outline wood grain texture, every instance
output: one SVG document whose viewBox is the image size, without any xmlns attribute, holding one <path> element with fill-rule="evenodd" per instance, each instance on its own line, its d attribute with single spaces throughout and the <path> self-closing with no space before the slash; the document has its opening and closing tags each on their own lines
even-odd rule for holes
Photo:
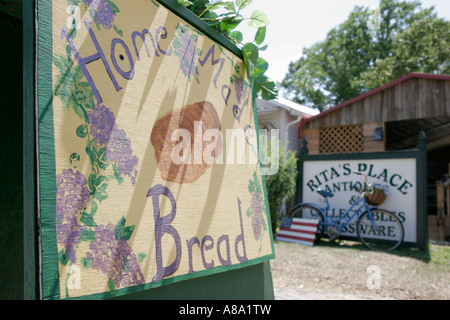
<svg viewBox="0 0 450 320">
<path fill-rule="evenodd" d="M 305 124 L 304 128 L 320 128 L 330 126 L 346 125 L 370 122 L 382 122 L 424 118 L 450 116 L 449 100 L 450 92 L 450 79 L 425 77 L 416 77 L 412 76 L 407 79 L 375 92 L 358 97 L 351 101 L 346 102 L 322 114 Z"/>
</svg>

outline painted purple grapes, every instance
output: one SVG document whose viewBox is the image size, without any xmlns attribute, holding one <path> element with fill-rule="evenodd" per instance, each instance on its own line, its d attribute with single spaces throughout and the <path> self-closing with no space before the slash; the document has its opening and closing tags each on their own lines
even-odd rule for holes
<svg viewBox="0 0 450 320">
<path fill-rule="evenodd" d="M 246 96 L 245 97 L 246 92 L 244 90 L 244 84 L 243 80 L 239 77 L 237 76 L 233 76 L 235 89 L 237 99 L 239 104 L 242 104 Z"/>
<path fill-rule="evenodd" d="M 195 75 L 195 60 L 196 54 L 195 56 L 196 45 L 194 40 L 192 36 L 182 31 L 180 37 L 181 43 L 181 47 L 179 53 L 179 60 L 181 67 L 181 69 L 185 76 L 190 77 Z"/>
<path fill-rule="evenodd" d="M 132 154 L 131 143 L 130 139 L 126 135 L 125 131 L 114 126 L 108 143 L 105 148 L 105 155 L 108 160 L 116 164 L 119 175 L 126 175 L 130 177 L 134 187 L 136 181 L 136 177 L 138 172 L 136 168 L 138 161 L 138 157 Z"/>
<path fill-rule="evenodd" d="M 87 186 L 87 181 L 84 175 L 79 172 L 75 172 L 71 169 L 64 170 L 56 177 L 57 185 L 56 210 L 56 222 L 57 242 L 65 248 L 65 253 L 68 259 L 73 262 L 76 262 L 76 256 L 75 247 L 79 241 L 84 228 L 79 222 L 81 212 L 86 206 L 90 200 L 90 192 Z"/>
<path fill-rule="evenodd" d="M 111 133 L 115 124 L 115 117 L 113 112 L 103 105 L 97 107 L 93 110 L 89 110 L 88 115 L 89 120 L 90 124 L 90 132 L 93 137 L 98 144 L 102 145 L 106 145 L 110 138 Z"/>
<path fill-rule="evenodd" d="M 126 240 L 115 240 L 115 226 L 110 223 L 106 226 L 100 225 L 95 228 L 96 240 L 89 245 L 90 251 L 86 252 L 86 257 L 92 261 L 92 268 L 103 272 L 114 284 L 117 288 L 143 284 L 145 281 L 144 276 L 141 271 L 138 260 L 135 253 L 132 250 Z"/>
<path fill-rule="evenodd" d="M 90 13 L 93 21 L 107 30 L 111 29 L 112 25 L 114 21 L 114 13 L 109 3 L 105 0 L 84 0 L 85 4 L 88 5 L 91 10 Z"/>
<path fill-rule="evenodd" d="M 251 216 L 252 220 L 251 222 L 255 239 L 255 240 L 259 240 L 261 238 L 262 226 L 262 210 L 261 201 L 262 201 L 260 193 L 256 192 L 253 192 L 251 200 L 251 208 L 252 214 Z"/>
</svg>

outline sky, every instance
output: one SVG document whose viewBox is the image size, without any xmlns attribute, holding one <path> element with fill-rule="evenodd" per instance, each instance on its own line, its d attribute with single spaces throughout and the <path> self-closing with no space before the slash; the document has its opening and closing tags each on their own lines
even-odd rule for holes
<svg viewBox="0 0 450 320">
<path fill-rule="evenodd" d="M 380 0 L 262 0 L 253 0 L 250 6 L 241 11 L 243 17 L 249 17 L 253 11 L 259 10 L 265 13 L 271 23 L 267 26 L 266 41 L 268 49 L 260 54 L 270 64 L 266 75 L 274 81 L 281 81 L 287 72 L 289 63 L 300 58 L 303 48 L 308 47 L 317 42 L 324 40 L 331 29 L 345 21 L 355 6 L 362 6 L 374 9 L 378 7 Z M 439 17 L 450 21 L 450 0 L 421 0 L 422 7 L 427 8 L 434 6 Z M 244 41 L 251 41 L 257 29 L 248 27 L 246 23 L 242 22 L 238 29 L 244 33 Z"/>
</svg>

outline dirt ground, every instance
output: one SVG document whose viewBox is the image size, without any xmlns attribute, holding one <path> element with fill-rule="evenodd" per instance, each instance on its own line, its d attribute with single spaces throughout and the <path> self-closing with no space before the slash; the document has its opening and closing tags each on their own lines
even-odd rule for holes
<svg viewBox="0 0 450 320">
<path fill-rule="evenodd" d="M 450 300 L 450 246 L 444 246 L 430 245 L 429 253 L 411 248 L 401 248 L 392 253 L 374 252 L 363 248 L 359 243 L 347 241 L 331 243 L 322 240 L 312 248 L 298 244 L 279 242 L 275 243 L 276 260 L 271 261 L 275 300 L 409 300 L 413 299 L 426 300 Z"/>
</svg>

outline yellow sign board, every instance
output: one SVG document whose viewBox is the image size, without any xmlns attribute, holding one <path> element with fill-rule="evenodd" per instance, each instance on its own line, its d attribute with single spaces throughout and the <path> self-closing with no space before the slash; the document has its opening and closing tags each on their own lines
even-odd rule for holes
<svg viewBox="0 0 450 320">
<path fill-rule="evenodd" d="M 52 127 L 54 145 L 53 176 L 56 195 L 50 208 L 41 212 L 43 227 L 52 226 L 53 236 L 42 235 L 42 257 L 44 266 L 50 259 L 57 259 L 56 277 L 44 270 L 44 297 L 54 297 L 59 289 L 59 298 L 72 298 L 96 295 L 109 296 L 147 289 L 177 281 L 251 265 L 274 257 L 270 220 L 263 178 L 258 157 L 257 131 L 251 82 L 247 77 L 242 59 L 167 8 L 154 1 L 98 0 L 71 1 L 51 1 L 52 105 Z M 40 178 L 45 180 L 49 170 L 41 170 Z M 51 281 L 57 281 L 57 285 L 50 286 Z"/>
</svg>

